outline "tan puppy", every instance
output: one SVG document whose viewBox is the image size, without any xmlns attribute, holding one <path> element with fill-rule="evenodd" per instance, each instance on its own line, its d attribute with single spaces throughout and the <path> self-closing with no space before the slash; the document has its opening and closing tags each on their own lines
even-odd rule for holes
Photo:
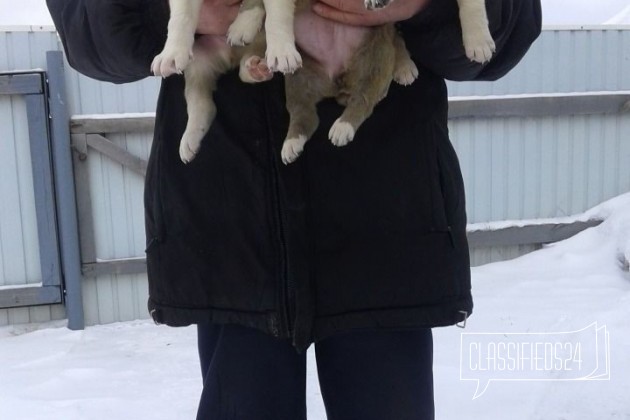
<svg viewBox="0 0 630 420">
<path fill-rule="evenodd" d="M 285 77 L 286 91 L 286 104 L 290 117 L 288 133 L 281 152 L 283 163 L 292 163 L 302 152 L 305 144 L 315 131 L 319 123 L 316 106 L 323 98 L 334 98 L 346 108 L 330 129 L 329 138 L 334 145 L 343 146 L 352 141 L 358 128 L 371 115 L 376 104 L 385 97 L 392 81 L 405 85 L 411 84 L 417 78 L 418 70 L 409 55 L 402 38 L 391 24 L 370 28 L 355 28 L 327 21 L 311 12 L 311 0 L 296 0 L 296 33 L 304 61 L 303 68 Z M 368 8 L 385 7 L 390 1 L 369 1 L 365 2 Z M 308 43 L 313 34 L 303 33 L 307 31 L 318 32 L 317 43 Z M 321 44 L 331 46 L 322 49 Z"/>
</svg>

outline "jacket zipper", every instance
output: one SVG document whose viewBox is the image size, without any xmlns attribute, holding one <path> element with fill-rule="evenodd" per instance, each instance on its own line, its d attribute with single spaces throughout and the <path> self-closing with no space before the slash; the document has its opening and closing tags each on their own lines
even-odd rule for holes
<svg viewBox="0 0 630 420">
<path fill-rule="evenodd" d="M 280 251 L 280 261 L 281 291 L 280 295 L 281 299 L 279 311 L 284 325 L 284 331 L 288 337 L 294 340 L 294 330 L 291 300 L 294 296 L 294 286 L 290 280 L 288 273 L 288 269 L 287 246 L 285 237 L 284 220 L 284 214 L 280 197 L 278 161 L 274 147 L 274 133 L 271 127 L 272 122 L 269 99 L 272 95 L 271 88 L 265 96 L 265 110 L 268 127 L 268 150 L 270 154 L 272 167 L 272 179 L 275 209 L 275 214 L 277 229 L 277 235 Z"/>
</svg>

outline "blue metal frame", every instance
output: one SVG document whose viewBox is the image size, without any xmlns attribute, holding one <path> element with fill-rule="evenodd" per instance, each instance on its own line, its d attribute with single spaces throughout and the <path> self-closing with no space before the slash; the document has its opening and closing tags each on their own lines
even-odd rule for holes
<svg viewBox="0 0 630 420">
<path fill-rule="evenodd" d="M 84 328 L 84 315 L 82 303 L 81 262 L 76 199 L 75 194 L 68 109 L 67 108 L 63 53 L 59 51 L 48 51 L 46 55 L 48 71 L 49 100 L 51 121 L 52 151 L 55 178 L 56 205 L 60 240 L 61 258 L 64 276 L 65 300 L 69 328 L 75 330 Z"/>
<path fill-rule="evenodd" d="M 35 201 L 40 260 L 42 277 L 42 286 L 26 286 L 0 291 L 0 308 L 18 307 L 62 303 L 61 285 L 62 281 L 56 214 L 55 197 L 54 192 L 52 158 L 49 140 L 48 110 L 45 74 L 41 72 L 24 72 L 0 75 L 0 95 L 24 95 L 26 103 L 32 165 L 34 195 Z"/>
</svg>

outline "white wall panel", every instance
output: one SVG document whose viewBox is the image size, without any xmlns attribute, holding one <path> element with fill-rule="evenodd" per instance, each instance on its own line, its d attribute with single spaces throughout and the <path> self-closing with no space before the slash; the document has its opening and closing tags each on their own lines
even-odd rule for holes
<svg viewBox="0 0 630 420">
<path fill-rule="evenodd" d="M 450 124 L 451 139 L 460 158 L 467 194 L 467 208 L 470 222 L 558 217 L 579 213 L 617 195 L 630 191 L 630 114 L 532 118 L 492 118 L 453 120 Z"/>
<path fill-rule="evenodd" d="M 451 135 L 460 159 L 467 189 L 469 222 L 561 216 L 579 212 L 630 189 L 630 122 L 627 114 L 623 116 L 593 116 L 527 119 L 523 118 L 460 120 L 450 122 Z M 559 31 L 551 30 L 543 33 L 521 64 L 506 77 L 497 82 L 449 83 L 450 96 L 457 96 L 621 90 L 630 90 L 630 30 Z M 0 282 L 35 282 L 40 278 L 32 197 L 22 191 L 28 190 L 30 168 L 11 155 L 25 155 L 25 117 L 20 99 L 1 99 L 0 104 L 0 131 L 2 138 L 0 157 L 0 186 L 2 194 L 13 198 L 0 206 Z M 143 179 L 139 176 L 91 150 L 88 162 L 92 191 L 97 257 L 103 259 L 144 256 Z M 137 83 L 118 85 L 91 80 L 66 67 L 69 114 L 154 112 L 159 86 L 159 79 L 149 78 Z M 146 317 L 146 275 L 105 276 L 84 280 L 83 293 L 86 324 L 94 324 Z M 0 71 L 45 67 L 45 50 L 61 49 L 56 34 L 47 32 L 0 33 Z M 0 310 L 0 325 L 64 317 L 63 306 L 57 305 L 39 309 Z M 534 249 L 529 246 L 479 248 L 472 252 L 473 264 L 513 257 Z M 147 158 L 152 135 L 142 135 L 115 135 L 108 138 L 137 156 Z"/>
<path fill-rule="evenodd" d="M 39 262 L 39 246 L 35 208 L 28 128 L 26 117 L 26 106 L 22 97 L 12 96 L 0 96 L 0 286 L 38 283 L 42 281 L 41 270 Z"/>
<path fill-rule="evenodd" d="M 144 218 L 143 195 L 144 181 L 143 177 L 93 150 L 89 149 L 87 162 L 89 170 L 93 215 L 95 222 L 94 229 L 97 258 L 102 260 L 144 256 L 146 244 L 144 226 Z M 107 275 L 84 280 L 84 307 L 86 324 L 106 323 L 148 317 L 147 306 L 148 292 L 146 274 L 137 275 Z M 148 160 L 152 137 L 151 133 L 137 134 L 108 134 L 108 139 L 134 155 Z"/>
<path fill-rule="evenodd" d="M 501 80 L 494 82 L 448 82 L 449 94 L 455 96 L 497 95 L 528 93 L 546 93 L 600 91 L 630 90 L 630 29 L 620 30 L 611 29 L 586 31 L 570 30 L 545 30 L 518 66 Z"/>
</svg>

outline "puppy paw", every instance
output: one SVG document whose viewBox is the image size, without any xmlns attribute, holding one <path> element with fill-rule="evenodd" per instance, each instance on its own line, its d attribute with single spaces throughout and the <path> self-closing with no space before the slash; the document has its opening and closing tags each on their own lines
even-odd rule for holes
<svg viewBox="0 0 630 420">
<path fill-rule="evenodd" d="M 487 26 L 488 25 L 478 25 L 471 28 L 464 28 L 463 33 L 463 41 L 467 57 L 471 60 L 482 64 L 489 61 L 496 50 L 495 43 Z"/>
<path fill-rule="evenodd" d="M 293 42 L 287 42 L 280 39 L 275 39 L 268 35 L 267 40 L 266 60 L 267 64 L 272 71 L 278 71 L 284 74 L 293 73 L 302 66 L 302 59 Z"/>
<path fill-rule="evenodd" d="M 265 59 L 257 56 L 252 56 L 241 62 L 239 70 L 239 75 L 241 80 L 246 83 L 257 83 L 267 81 L 273 78 L 273 73 L 267 64 Z"/>
<path fill-rule="evenodd" d="M 252 42 L 257 34 L 260 30 L 264 21 L 265 11 L 260 7 L 255 7 L 255 8 L 244 10 L 239 13 L 236 19 L 230 26 L 228 30 L 227 40 L 230 45 L 246 45 Z"/>
<path fill-rule="evenodd" d="M 393 77 L 394 81 L 399 84 L 405 86 L 412 84 L 417 78 L 419 74 L 418 68 L 415 64 L 411 59 L 407 59 L 402 65 L 400 65 L 395 69 Z"/>
<path fill-rule="evenodd" d="M 186 164 L 190 163 L 196 156 L 200 148 L 201 142 L 203 136 L 196 135 L 187 131 L 183 135 L 180 145 L 179 149 L 180 159 Z"/>
<path fill-rule="evenodd" d="M 390 3 L 390 0 L 365 0 L 364 2 L 366 9 L 371 10 L 378 9 L 382 8 L 386 6 Z"/>
<path fill-rule="evenodd" d="M 303 151 L 307 138 L 305 135 L 301 135 L 296 138 L 291 138 L 284 141 L 281 153 L 282 161 L 285 165 L 287 165 L 293 162 L 300 156 Z"/>
<path fill-rule="evenodd" d="M 337 119 L 330 129 L 329 134 L 329 138 L 334 145 L 339 147 L 344 146 L 351 142 L 353 140 L 355 133 L 355 129 L 350 123 Z"/>
<path fill-rule="evenodd" d="M 192 59 L 192 46 L 182 46 L 176 45 L 172 46 L 168 46 L 158 55 L 154 59 L 151 66 L 151 70 L 154 75 L 163 77 L 167 77 L 175 73 L 180 74 L 184 71 Z"/>
</svg>

